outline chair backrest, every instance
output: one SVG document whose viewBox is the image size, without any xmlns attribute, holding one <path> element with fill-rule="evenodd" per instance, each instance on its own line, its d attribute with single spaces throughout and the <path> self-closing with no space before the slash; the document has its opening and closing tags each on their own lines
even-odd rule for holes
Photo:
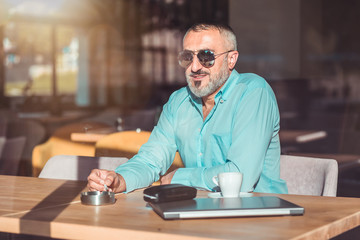
<svg viewBox="0 0 360 240">
<path fill-rule="evenodd" d="M 39 178 L 65 179 L 68 180 L 81 180 L 86 181 L 88 176 L 92 169 L 98 168 L 99 169 L 114 170 L 120 165 L 128 161 L 128 158 L 118 157 L 89 157 L 85 156 L 65 155 L 57 155 L 50 158 L 46 163 L 44 167 L 40 173 Z"/>
<path fill-rule="evenodd" d="M 101 139 L 96 142 L 95 149 L 95 156 L 119 156 L 123 157 L 130 158 L 136 154 L 139 150 L 142 145 L 147 142 L 150 136 L 151 132 L 147 131 L 139 131 L 141 132 L 133 131 L 122 131 L 120 132 L 112 133 Z"/>
<path fill-rule="evenodd" d="M 288 190 L 289 194 L 307 195 L 324 196 L 336 196 L 337 189 L 338 173 L 338 165 L 336 160 L 330 159 L 319 158 L 311 157 L 305 157 L 285 155 L 281 155 L 280 162 L 280 174 L 281 178 L 287 182 Z"/>
<path fill-rule="evenodd" d="M 9 138 L 14 138 L 22 136 L 26 137 L 26 140 L 19 164 L 19 175 L 31 176 L 32 172 L 32 152 L 35 146 L 42 143 L 46 138 L 46 130 L 44 126 L 39 123 L 35 121 L 28 120 L 24 120 L 14 120 L 8 123 L 6 136 Z"/>
<path fill-rule="evenodd" d="M 26 141 L 26 137 L 22 136 L 18 137 L 16 137 L 9 139 L 2 139 L 1 141 L 3 146 L 2 146 L 0 158 L 0 174 L 3 175 L 17 175 L 21 158 Z"/>
<path fill-rule="evenodd" d="M 41 143 L 45 140 L 46 136 L 46 130 L 44 126 L 37 122 L 29 120 L 16 120 L 8 123 L 7 132 L 7 138 L 12 138 L 21 136 L 25 136 L 27 140 L 24 149 L 23 156 L 31 160 L 32 151 L 34 147 L 35 146 Z"/>
</svg>

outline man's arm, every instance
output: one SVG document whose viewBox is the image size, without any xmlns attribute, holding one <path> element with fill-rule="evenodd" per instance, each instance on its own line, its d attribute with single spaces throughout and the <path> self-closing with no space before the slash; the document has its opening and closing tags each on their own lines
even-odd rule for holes
<svg viewBox="0 0 360 240">
<path fill-rule="evenodd" d="M 126 163 L 118 167 L 115 171 L 123 177 L 126 183 L 126 192 L 134 191 L 132 190 L 148 186 L 159 179 L 160 175 L 164 175 L 174 160 L 177 149 L 175 142 L 173 118 L 172 113 L 173 101 L 173 94 L 170 98 L 168 103 L 164 105 L 163 110 L 159 119 L 158 124 L 154 128 L 147 143 L 142 146 L 137 154 Z"/>
</svg>

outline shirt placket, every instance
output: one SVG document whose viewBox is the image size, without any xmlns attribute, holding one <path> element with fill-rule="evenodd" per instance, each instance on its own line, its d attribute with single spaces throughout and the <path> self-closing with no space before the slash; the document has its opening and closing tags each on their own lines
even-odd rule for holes
<svg viewBox="0 0 360 240">
<path fill-rule="evenodd" d="M 208 124 L 210 120 L 213 116 L 218 106 L 219 102 L 223 102 L 221 95 L 217 95 L 215 98 L 215 104 L 212 110 L 209 114 L 208 116 L 203 123 L 202 122 L 201 128 L 198 129 L 199 133 L 198 142 L 197 167 L 203 167 L 204 165 L 204 157 L 205 147 L 204 149 L 206 139 L 204 139 L 204 135 L 206 132 L 209 124 Z"/>
</svg>

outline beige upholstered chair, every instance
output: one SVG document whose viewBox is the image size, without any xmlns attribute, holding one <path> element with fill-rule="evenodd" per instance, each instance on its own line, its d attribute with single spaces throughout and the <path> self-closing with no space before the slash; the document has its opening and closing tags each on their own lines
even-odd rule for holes
<svg viewBox="0 0 360 240">
<path fill-rule="evenodd" d="M 46 163 L 39 175 L 39 178 L 65 179 L 68 180 L 82 180 L 86 181 L 88 176 L 92 169 L 98 168 L 100 169 L 115 170 L 117 166 L 127 162 L 128 158 L 116 157 L 92 157 L 86 156 L 64 155 L 57 155 L 50 158 Z"/>
<path fill-rule="evenodd" d="M 307 195 L 324 196 L 336 196 L 337 189 L 338 173 L 338 165 L 336 160 L 320 158 L 310 157 L 293 156 L 287 155 L 282 155 L 280 162 L 280 175 L 287 183 L 289 194 Z"/>
</svg>

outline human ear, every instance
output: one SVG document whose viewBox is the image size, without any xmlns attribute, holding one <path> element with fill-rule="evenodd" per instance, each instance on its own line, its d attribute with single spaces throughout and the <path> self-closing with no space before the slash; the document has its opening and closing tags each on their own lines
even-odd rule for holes
<svg viewBox="0 0 360 240">
<path fill-rule="evenodd" d="M 238 58 L 239 53 L 237 51 L 233 51 L 229 53 L 228 58 L 228 65 L 230 70 L 234 69 L 236 63 Z"/>
</svg>

